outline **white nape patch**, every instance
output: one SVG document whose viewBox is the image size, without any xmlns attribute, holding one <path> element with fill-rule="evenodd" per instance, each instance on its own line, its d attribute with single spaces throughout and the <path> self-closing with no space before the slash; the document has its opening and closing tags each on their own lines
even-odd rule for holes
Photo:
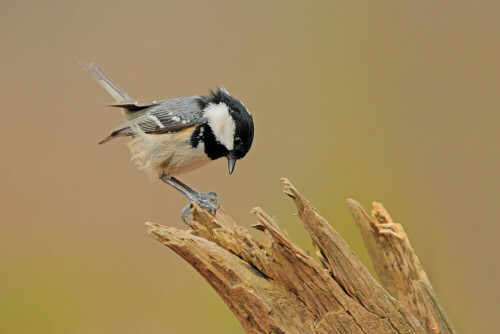
<svg viewBox="0 0 500 334">
<path fill-rule="evenodd" d="M 173 112 L 169 112 L 168 115 L 171 115 L 169 116 L 173 115 Z"/>
<path fill-rule="evenodd" d="M 172 117 L 172 120 L 176 122 L 179 122 L 180 120 L 181 119 L 177 116 Z"/>
<path fill-rule="evenodd" d="M 232 150 L 234 145 L 235 123 L 229 112 L 229 108 L 226 104 L 221 102 L 220 104 L 209 103 L 205 110 L 205 115 L 208 120 L 208 123 L 214 134 L 216 138 L 216 140 L 226 147 L 228 150 Z"/>
<path fill-rule="evenodd" d="M 164 128 L 165 127 L 157 117 L 153 115 L 149 115 L 148 117 L 154 121 L 160 128 Z"/>
</svg>

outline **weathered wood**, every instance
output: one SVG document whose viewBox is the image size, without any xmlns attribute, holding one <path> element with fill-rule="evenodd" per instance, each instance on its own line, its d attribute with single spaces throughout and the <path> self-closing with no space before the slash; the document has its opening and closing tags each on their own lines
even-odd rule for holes
<svg viewBox="0 0 500 334">
<path fill-rule="evenodd" d="M 412 313 L 378 284 L 340 236 L 295 189 L 288 180 L 284 180 L 286 193 L 293 199 L 298 211 L 298 215 L 313 240 L 320 262 L 297 246 L 261 208 L 252 209 L 260 222 L 252 227 L 264 232 L 260 240 L 250 235 L 246 229 L 237 224 L 220 208 L 214 217 L 194 204 L 191 226 L 186 231 L 147 222 L 148 231 L 152 236 L 176 252 L 195 268 L 209 283 L 222 298 L 248 333 L 427 333 L 419 321 Z"/>
<path fill-rule="evenodd" d="M 353 200 L 348 200 L 348 206 L 355 221 L 360 231 L 378 277 L 382 286 L 414 315 L 425 328 L 428 333 L 454 333 L 451 324 L 441 321 L 446 318 L 439 312 L 440 308 L 436 299 L 432 299 L 429 295 L 435 296 L 427 276 L 414 251 L 401 224 L 394 223 L 390 215 L 381 203 L 373 202 L 372 218 L 368 215 L 359 203 Z M 421 283 L 426 287 L 425 292 L 421 287 Z"/>
<path fill-rule="evenodd" d="M 439 333 L 442 334 L 452 334 L 456 333 L 450 321 L 445 312 L 442 308 L 434 291 L 430 283 L 422 280 L 419 281 L 420 288 L 424 297 L 426 304 L 431 310 L 434 316 L 440 330 Z"/>
</svg>

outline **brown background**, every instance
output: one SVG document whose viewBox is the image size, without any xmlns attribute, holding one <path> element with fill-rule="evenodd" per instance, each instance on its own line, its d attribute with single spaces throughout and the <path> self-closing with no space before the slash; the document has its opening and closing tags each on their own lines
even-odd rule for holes
<svg viewBox="0 0 500 334">
<path fill-rule="evenodd" d="M 99 62 L 132 97 L 140 99 L 177 97 L 204 93 L 217 85 L 224 85 L 248 106 L 257 124 L 254 145 L 248 156 L 237 164 L 234 175 L 228 177 L 226 161 L 222 159 L 181 179 L 202 191 L 216 189 L 225 208 L 245 227 L 256 221 L 248 212 L 255 204 L 278 216 L 279 222 L 302 247 L 312 249 L 290 201 L 283 196 L 279 178 L 287 175 L 346 239 L 365 263 L 370 263 L 344 201 L 351 196 L 367 206 L 373 200 L 383 201 L 397 222 L 403 223 L 442 301 L 458 330 L 463 333 L 500 333 L 498 319 L 499 241 L 499 129 L 500 27 L 498 1 L 451 1 L 336 3 L 210 1 L 124 2 L 98 1 L 0 2 L 1 179 L 0 200 L 0 333 L 242 333 L 242 329 L 207 283 L 178 257 L 145 234 L 145 220 L 184 228 L 179 213 L 187 201 L 167 186 L 149 179 L 132 164 L 123 139 L 99 147 L 95 144 L 123 120 L 119 111 L 90 105 L 112 100 L 77 62 Z"/>
</svg>

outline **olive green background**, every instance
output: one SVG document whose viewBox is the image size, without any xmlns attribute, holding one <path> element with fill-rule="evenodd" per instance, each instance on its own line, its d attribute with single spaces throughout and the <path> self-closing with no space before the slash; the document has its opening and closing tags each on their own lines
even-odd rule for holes
<svg viewBox="0 0 500 334">
<path fill-rule="evenodd" d="M 241 327 L 210 286 L 186 263 L 146 234 L 144 222 L 148 221 L 185 228 L 179 214 L 187 200 L 157 180 L 151 181 L 132 164 L 123 138 L 101 146 L 95 145 L 123 120 L 120 111 L 91 105 L 113 100 L 77 63 L 96 61 L 135 99 L 156 99 L 202 94 L 218 85 L 225 86 L 252 111 L 256 128 L 254 146 L 229 177 L 225 158 L 180 178 L 201 191 L 217 190 L 225 209 L 245 227 L 256 221 L 248 212 L 257 204 L 276 216 L 282 227 L 302 246 L 311 251 L 310 239 L 296 217 L 292 202 L 283 195 L 280 177 L 287 176 L 336 228 L 368 266 L 370 261 L 344 201 L 351 196 L 368 208 L 372 200 L 382 201 L 397 222 L 402 222 L 452 322 L 461 333 L 500 333 L 498 320 L 500 159 L 499 149 L 500 24 L 498 1 L 442 1 L 329 2 L 279 1 L 142 1 L 138 2 L 104 1 L 4 1 L 0 2 L 1 185 L 0 198 L 0 333 L 243 333 Z"/>
</svg>

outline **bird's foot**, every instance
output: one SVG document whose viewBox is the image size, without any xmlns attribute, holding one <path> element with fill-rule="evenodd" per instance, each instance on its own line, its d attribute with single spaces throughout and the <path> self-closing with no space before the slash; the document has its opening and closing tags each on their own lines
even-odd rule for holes
<svg viewBox="0 0 500 334">
<path fill-rule="evenodd" d="M 215 205 L 216 206 L 216 210 L 219 209 L 220 205 L 220 200 L 219 200 L 215 191 L 209 191 L 211 192 L 204 193 L 198 192 L 196 195 L 197 197 L 210 203 Z"/>
<path fill-rule="evenodd" d="M 213 216 L 215 216 L 217 210 L 220 206 L 220 202 L 215 192 L 211 192 L 207 193 L 198 193 L 188 196 L 189 200 L 194 202 L 209 212 Z M 183 222 L 189 225 L 190 223 L 190 215 L 192 211 L 191 203 L 188 203 L 182 211 L 182 218 Z"/>
</svg>

